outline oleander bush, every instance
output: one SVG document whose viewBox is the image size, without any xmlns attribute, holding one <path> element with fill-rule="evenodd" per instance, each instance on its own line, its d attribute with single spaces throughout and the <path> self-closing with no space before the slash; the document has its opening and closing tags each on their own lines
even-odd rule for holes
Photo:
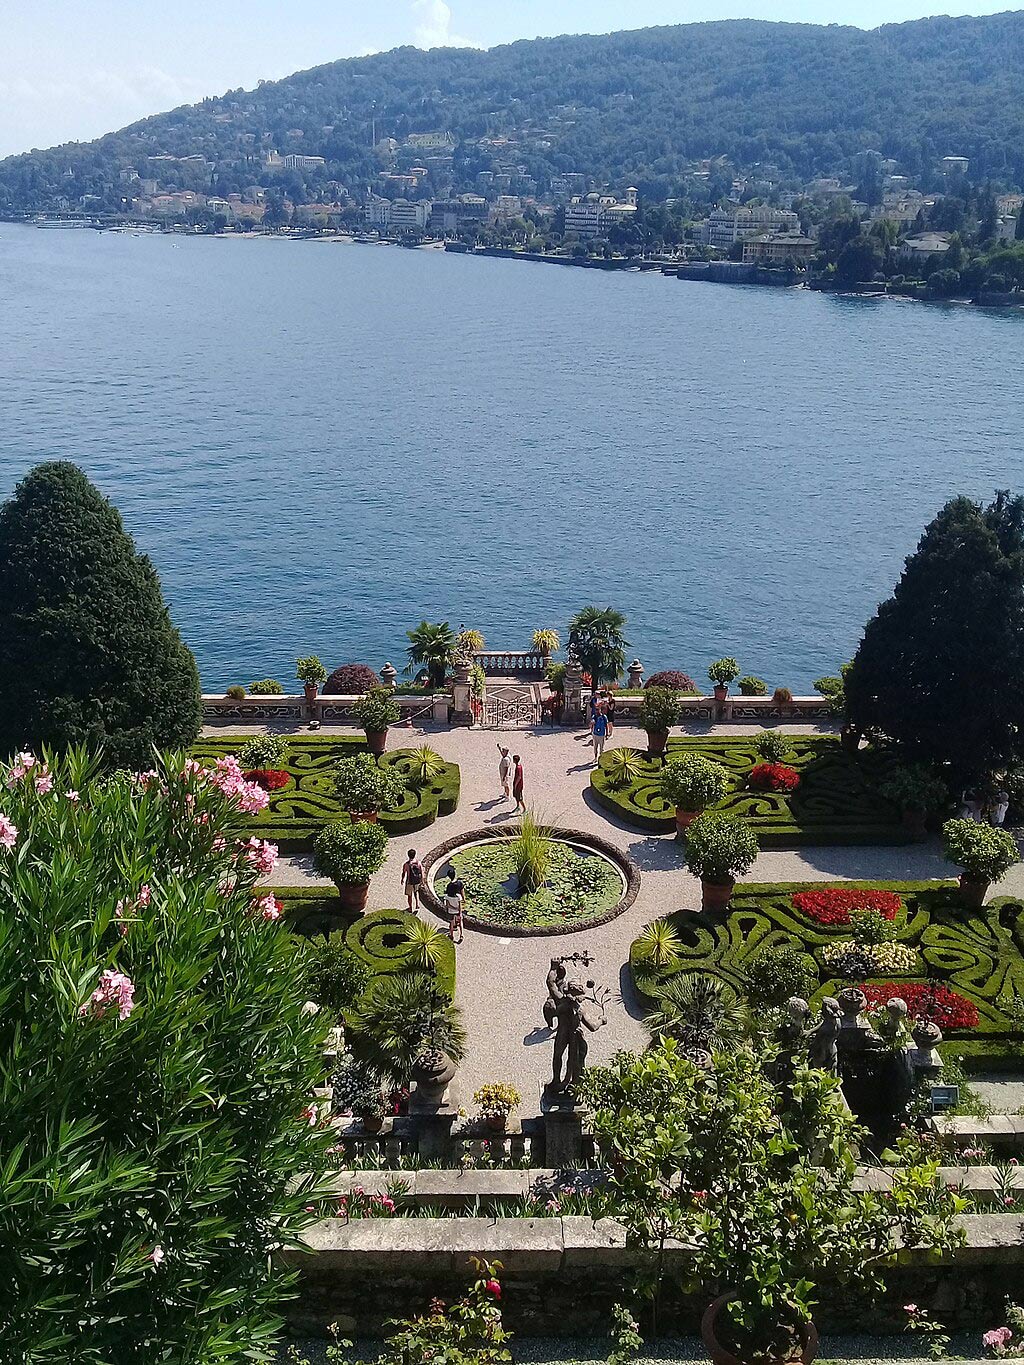
<svg viewBox="0 0 1024 1365">
<path fill-rule="evenodd" d="M 290 779 L 283 789 L 272 792 L 269 807 L 251 818 L 252 831 L 290 851 L 309 851 L 316 831 L 324 821 L 341 818 L 345 813 L 335 793 L 334 770 L 339 759 L 367 752 L 364 740 L 357 736 L 288 735 L 288 754 L 283 769 Z M 397 807 L 381 812 L 380 821 L 389 835 L 404 835 L 427 827 L 440 815 L 450 814 L 457 808 L 460 792 L 460 771 L 457 764 L 445 762 L 426 785 L 417 780 L 422 773 L 422 751 L 414 749 L 396 749 L 381 755 L 378 766 L 394 774 L 405 782 Z M 239 753 L 246 741 L 240 737 L 202 738 L 192 749 L 196 757 L 206 762 L 231 753 Z"/>
<path fill-rule="evenodd" d="M 372 689 L 382 686 L 382 680 L 376 671 L 369 666 L 361 663 L 353 663 L 338 667 L 326 678 L 322 690 L 323 694 L 329 696 L 353 696 L 365 694 Z"/>
<path fill-rule="evenodd" d="M 124 773 L 103 780 L 81 750 L 56 761 L 20 761 L 0 775 L 0 1019 L 3 1176 L 0 1180 L 0 1352 L 5 1360 L 50 1365 L 187 1360 L 207 1365 L 271 1358 L 287 1276 L 274 1252 L 313 1222 L 329 1137 L 303 1114 L 321 1074 L 327 1017 L 306 1014 L 303 964 L 292 935 L 282 928 L 275 899 L 256 887 L 273 854 L 250 844 L 240 809 L 262 799 L 229 763 L 212 776 L 178 757 L 153 757 L 154 771 L 135 779 Z"/>
<path fill-rule="evenodd" d="M 846 753 L 836 738 L 787 736 L 786 762 L 801 779 L 795 790 L 749 791 L 748 780 L 760 757 L 753 736 L 730 738 L 670 737 L 664 763 L 641 756 L 639 774 L 623 784 L 618 776 L 616 750 L 608 750 L 591 776 L 591 790 L 597 804 L 641 831 L 675 832 L 675 806 L 661 792 L 662 772 L 683 756 L 696 754 L 722 765 L 728 773 L 729 787 L 723 798 L 711 808 L 742 817 L 755 829 L 762 847 L 792 847 L 804 844 L 890 844 L 907 842 L 912 836 L 903 825 L 900 809 L 879 793 L 879 786 L 896 762 L 891 754 L 882 750 L 866 749 L 855 755 Z"/>
<path fill-rule="evenodd" d="M 1024 1065 L 1024 903 L 1007 897 L 995 900 L 980 910 L 965 909 L 953 882 L 894 883 L 851 883 L 809 890 L 807 884 L 739 884 L 725 915 L 708 916 L 685 908 L 661 921 L 673 931 L 673 956 L 659 966 L 650 958 L 647 931 L 632 944 L 630 963 L 636 988 L 645 1001 L 656 1002 L 666 983 L 677 973 L 711 973 L 741 995 L 780 1004 L 791 976 L 772 991 L 773 970 L 763 959 L 786 961 L 778 954 L 796 952 L 815 973 L 806 998 L 818 1003 L 824 995 L 834 995 L 852 979 L 862 980 L 870 999 L 883 1001 L 897 994 L 935 1020 L 952 1039 L 950 1046 L 973 1067 L 991 1063 Z M 878 919 L 881 911 L 898 906 L 891 942 L 859 944 L 852 941 L 848 919 L 822 923 L 794 904 L 808 896 L 827 897 L 835 892 L 850 898 L 863 894 L 868 911 Z M 866 972 L 861 961 L 841 961 L 842 952 L 871 956 Z"/>
</svg>

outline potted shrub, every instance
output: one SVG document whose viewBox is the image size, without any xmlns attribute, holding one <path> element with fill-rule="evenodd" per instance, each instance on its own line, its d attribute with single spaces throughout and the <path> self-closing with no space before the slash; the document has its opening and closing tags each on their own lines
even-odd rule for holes
<svg viewBox="0 0 1024 1365">
<path fill-rule="evenodd" d="M 483 1086 L 474 1093 L 473 1100 L 487 1126 L 495 1131 L 504 1131 L 509 1113 L 521 1103 L 521 1095 L 514 1087 L 506 1083 L 490 1083 Z"/>
<path fill-rule="evenodd" d="M 234 684 L 227 688 L 225 696 L 229 699 L 237 701 L 244 700 L 246 695 L 245 689 L 242 685 Z"/>
<path fill-rule="evenodd" d="M 685 835 L 687 867 L 702 883 L 702 907 L 706 912 L 726 908 L 734 889 L 736 877 L 749 871 L 757 856 L 759 847 L 756 835 L 749 825 L 741 819 L 706 810 L 690 824 Z"/>
<path fill-rule="evenodd" d="M 762 679 L 752 675 L 747 675 L 738 679 L 737 684 L 740 694 L 744 696 L 763 696 L 767 694 L 767 683 Z"/>
<path fill-rule="evenodd" d="M 942 829 L 947 860 L 962 869 L 959 880 L 962 900 L 967 907 L 976 908 L 983 906 L 991 883 L 1000 879 L 1018 860 L 1018 849 L 1015 841 L 1008 832 L 973 820 L 956 818 L 946 821 Z"/>
<path fill-rule="evenodd" d="M 925 839 L 927 832 L 927 819 L 930 813 L 942 808 L 948 800 L 948 790 L 945 784 L 926 764 L 898 766 L 880 786 L 881 794 L 900 808 L 904 827 L 917 839 Z"/>
<path fill-rule="evenodd" d="M 645 1287 L 656 1335 L 664 1274 L 673 1275 L 673 1258 L 662 1255 L 668 1242 L 686 1245 L 686 1293 L 701 1293 L 706 1304 L 701 1335 L 716 1365 L 763 1365 L 813 1359 L 817 1340 L 812 1317 L 821 1289 L 832 1284 L 871 1295 L 882 1287 L 881 1272 L 902 1247 L 919 1247 L 940 1255 L 966 1240 L 957 1220 L 969 1201 L 941 1181 L 937 1146 L 909 1132 L 896 1139 L 892 1164 L 885 1167 L 886 1198 L 880 1198 L 875 1185 L 858 1189 L 858 1166 L 851 1156 L 867 1135 L 846 1107 L 837 1077 L 819 1069 L 798 1068 L 791 1088 L 778 1086 L 755 1047 L 735 1042 L 698 1062 L 686 1047 L 668 1038 L 640 1056 L 620 1051 L 607 1066 L 588 1068 L 581 1087 L 600 1146 L 616 1153 L 609 1191 L 630 1243 L 648 1249 L 652 1274 Z"/>
<path fill-rule="evenodd" d="M 735 658 L 727 656 L 712 663 L 708 671 L 709 678 L 713 684 L 714 698 L 719 702 L 724 702 L 728 695 L 728 685 L 739 676 L 739 666 Z"/>
<path fill-rule="evenodd" d="M 373 755 L 368 753 L 357 753 L 351 757 L 339 759 L 334 768 L 335 795 L 340 805 L 351 814 L 353 821 L 378 821 L 379 811 L 396 809 L 400 805 L 406 789 L 405 779 L 392 768 L 378 764 Z"/>
<path fill-rule="evenodd" d="M 532 637 L 532 647 L 546 658 L 558 650 L 560 646 L 560 636 L 558 631 L 552 628 L 543 628 L 534 631 Z"/>
<path fill-rule="evenodd" d="M 729 790 L 729 779 L 726 769 L 720 764 L 698 753 L 687 753 L 683 757 L 670 760 L 660 774 L 660 794 L 667 803 L 674 806 L 677 831 L 681 835 L 703 811 L 721 801 Z"/>
<path fill-rule="evenodd" d="M 666 751 L 670 728 L 678 723 L 679 713 L 679 702 L 677 692 L 668 688 L 646 687 L 638 714 L 639 724 L 647 731 L 648 745 L 648 753 L 653 756 L 663 755 Z"/>
<path fill-rule="evenodd" d="M 355 823 L 333 820 L 322 827 L 314 838 L 314 863 L 316 871 L 335 882 L 343 908 L 360 913 L 365 908 L 370 878 L 382 867 L 386 857 L 387 834 L 379 824 L 369 822 Z"/>
<path fill-rule="evenodd" d="M 382 686 L 373 688 L 353 706 L 353 714 L 358 725 L 364 730 L 367 744 L 371 754 L 379 755 L 385 751 L 388 727 L 400 721 L 400 710 L 390 690 Z"/>
<path fill-rule="evenodd" d="M 319 687 L 327 679 L 327 672 L 322 662 L 318 656 L 314 656 L 300 657 L 296 660 L 296 678 L 303 683 L 306 701 L 311 703 L 316 698 Z"/>
<path fill-rule="evenodd" d="M 786 737 L 780 732 L 776 730 L 766 730 L 755 739 L 755 748 L 761 761 L 770 764 L 776 764 L 781 763 L 787 751 L 789 743 Z"/>
<path fill-rule="evenodd" d="M 793 699 L 792 691 L 787 687 L 782 686 L 775 689 L 773 693 L 773 702 L 777 705 L 784 705 L 792 703 Z"/>
</svg>

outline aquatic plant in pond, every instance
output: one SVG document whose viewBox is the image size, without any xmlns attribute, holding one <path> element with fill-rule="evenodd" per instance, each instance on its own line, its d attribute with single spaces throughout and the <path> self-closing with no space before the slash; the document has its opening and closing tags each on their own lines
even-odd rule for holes
<svg viewBox="0 0 1024 1365">
<path fill-rule="evenodd" d="M 600 854 L 558 838 L 547 839 L 547 871 L 542 883 L 520 895 L 517 840 L 494 840 L 464 848 L 443 860 L 436 874 L 435 889 L 441 895 L 448 879 L 446 870 L 452 865 L 465 886 L 467 916 L 485 924 L 544 928 L 581 925 L 606 915 L 624 895 L 623 877 L 615 865 Z"/>
</svg>

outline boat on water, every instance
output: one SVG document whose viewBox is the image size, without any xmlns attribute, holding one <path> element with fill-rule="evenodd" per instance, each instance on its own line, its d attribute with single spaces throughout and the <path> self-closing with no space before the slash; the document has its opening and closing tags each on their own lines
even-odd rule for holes
<svg viewBox="0 0 1024 1365">
<path fill-rule="evenodd" d="M 72 219 L 63 219 L 44 218 L 35 220 L 35 226 L 42 229 L 95 229 L 100 226 L 94 220 Z"/>
</svg>

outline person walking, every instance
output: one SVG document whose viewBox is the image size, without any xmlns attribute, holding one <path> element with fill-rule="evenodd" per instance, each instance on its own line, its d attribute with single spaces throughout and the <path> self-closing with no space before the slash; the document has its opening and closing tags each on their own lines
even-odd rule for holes
<svg viewBox="0 0 1024 1365">
<path fill-rule="evenodd" d="M 454 867 L 449 867 L 450 879 L 446 887 L 444 899 L 449 922 L 449 935 L 453 943 L 462 943 L 464 936 L 464 915 L 465 893 L 464 883 L 457 875 Z"/>
<path fill-rule="evenodd" d="M 594 752 L 594 763 L 598 763 L 603 754 L 606 742 L 611 732 L 612 727 L 608 716 L 604 711 L 598 710 L 594 715 L 591 725 L 591 733 Z"/>
<path fill-rule="evenodd" d="M 512 795 L 515 800 L 517 813 L 525 812 L 524 789 L 524 772 L 521 757 L 516 753 L 513 757 L 513 770 Z"/>
<path fill-rule="evenodd" d="M 419 900 L 420 891 L 424 880 L 424 869 L 418 858 L 416 848 L 408 849 L 406 861 L 403 865 L 401 874 L 403 889 L 406 894 L 409 912 L 414 912 Z"/>
<path fill-rule="evenodd" d="M 500 755 L 499 768 L 499 777 L 506 800 L 510 797 L 510 786 L 512 766 L 512 760 L 509 748 L 498 743 L 497 747 Z"/>
</svg>

